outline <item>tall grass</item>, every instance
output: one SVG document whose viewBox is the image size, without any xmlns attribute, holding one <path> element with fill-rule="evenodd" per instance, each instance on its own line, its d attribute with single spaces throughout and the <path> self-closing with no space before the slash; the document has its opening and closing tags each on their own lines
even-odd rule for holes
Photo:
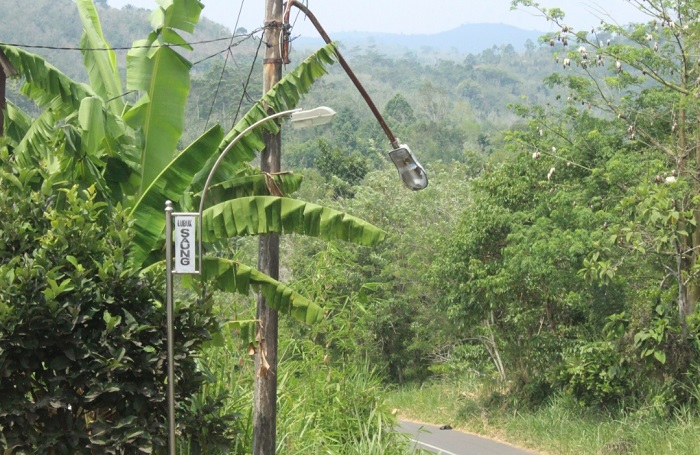
<svg viewBox="0 0 700 455">
<path fill-rule="evenodd" d="M 393 431 L 396 420 L 384 402 L 384 391 L 381 375 L 366 362 L 334 365 L 327 358 L 323 348 L 308 340 L 292 340 L 281 338 L 278 371 L 277 454 L 378 454 L 405 454 L 409 443 L 406 437 Z M 251 453 L 252 430 L 252 399 L 254 367 L 252 358 L 235 334 L 223 334 L 223 345 L 205 350 L 200 359 L 201 368 L 209 372 L 212 381 L 202 391 L 194 405 L 206 406 L 207 402 L 226 395 L 219 409 L 208 408 L 209 412 L 214 412 L 238 415 L 227 430 L 229 436 L 234 437 L 234 443 L 224 450 L 213 445 L 203 448 L 201 441 L 185 441 L 180 447 L 180 454 L 240 454 Z"/>
<path fill-rule="evenodd" d="M 642 405 L 636 412 L 618 412 L 610 413 L 582 408 L 575 401 L 564 395 L 557 396 L 534 411 L 515 410 L 490 398 L 491 390 L 476 382 L 457 384 L 453 382 L 440 382 L 421 386 L 415 386 L 393 390 L 388 395 L 387 400 L 389 404 L 400 409 L 399 416 L 420 421 L 443 424 L 448 423 L 455 427 L 478 433 L 549 454 L 604 455 L 620 454 L 687 455 L 700 454 L 700 410 L 696 403 L 675 410 L 670 416 L 646 411 Z"/>
<path fill-rule="evenodd" d="M 380 375 L 367 362 L 334 366 L 329 363 L 321 348 L 309 342 L 288 343 L 282 356 L 278 395 L 279 404 L 278 417 L 278 453 L 297 454 L 394 454 L 404 453 L 407 439 L 391 430 L 397 421 L 384 402 L 384 391 Z"/>
</svg>

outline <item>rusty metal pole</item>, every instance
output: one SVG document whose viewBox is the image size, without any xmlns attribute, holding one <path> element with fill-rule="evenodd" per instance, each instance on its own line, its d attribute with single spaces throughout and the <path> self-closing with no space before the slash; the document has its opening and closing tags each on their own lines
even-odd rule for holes
<svg viewBox="0 0 700 455">
<path fill-rule="evenodd" d="M 277 311 L 268 306 L 264 297 L 259 292 L 257 303 L 257 317 L 260 322 L 259 335 L 259 344 L 255 359 L 254 399 L 253 408 L 253 441 L 252 450 L 254 455 L 274 455 L 276 446 L 276 428 L 278 317 Z M 266 0 L 265 9 L 265 31 L 263 35 L 263 43 L 266 47 L 263 70 L 263 93 L 267 93 L 282 77 L 282 62 L 280 45 L 283 28 L 283 7 L 282 0 Z M 260 237 L 259 244 L 258 269 L 274 279 L 279 279 L 279 235 L 271 234 Z M 261 171 L 268 173 L 279 172 L 281 167 L 281 134 L 274 134 L 264 133 L 265 148 L 261 155 Z"/>
<path fill-rule="evenodd" d="M 367 92 L 337 47 L 336 46 L 335 53 L 339 63 L 351 80 L 380 125 L 393 148 L 397 148 L 401 147 L 399 141 L 389 127 L 380 112 Z M 286 11 L 285 22 L 288 22 L 288 16 L 292 6 L 301 10 L 310 21 L 327 44 L 333 43 L 331 39 L 316 17 L 307 6 L 296 0 L 289 0 L 290 4 Z"/>
</svg>

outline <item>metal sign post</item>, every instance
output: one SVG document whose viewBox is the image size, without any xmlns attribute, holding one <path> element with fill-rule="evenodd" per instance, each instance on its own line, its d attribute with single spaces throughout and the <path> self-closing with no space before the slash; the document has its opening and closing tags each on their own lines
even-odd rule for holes
<svg viewBox="0 0 700 455">
<path fill-rule="evenodd" d="M 174 321 L 173 298 L 173 274 L 198 274 L 196 255 L 200 253 L 197 249 L 196 234 L 198 213 L 173 213 L 173 205 L 172 201 L 166 201 L 165 208 L 166 225 L 165 229 L 166 243 L 166 311 L 168 372 L 167 370 L 168 397 L 169 455 L 176 455 L 175 423 L 174 362 Z M 175 257 L 173 257 L 173 224 L 175 228 Z"/>
</svg>

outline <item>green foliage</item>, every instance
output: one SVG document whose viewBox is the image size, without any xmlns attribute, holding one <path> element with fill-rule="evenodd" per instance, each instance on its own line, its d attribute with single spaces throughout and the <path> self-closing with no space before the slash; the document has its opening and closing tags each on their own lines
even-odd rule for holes
<svg viewBox="0 0 700 455">
<path fill-rule="evenodd" d="M 394 169 L 369 173 L 362 186 L 354 188 L 355 197 L 351 199 L 336 199 L 332 191 L 324 191 L 324 179 L 318 176 L 316 185 L 301 188 L 302 195 L 310 198 L 307 187 L 316 191 L 313 196 L 323 198 L 352 212 L 365 213 L 375 225 L 389 226 L 385 241 L 371 249 L 336 242 L 328 246 L 296 237 L 290 239 L 288 264 L 296 282 L 291 285 L 303 290 L 326 308 L 327 318 L 314 331 L 329 347 L 332 358 L 343 359 L 346 363 L 361 362 L 366 358 L 386 372 L 389 380 L 401 382 L 424 379 L 430 374 L 427 367 L 442 355 L 454 341 L 454 333 L 443 312 L 435 311 L 437 296 L 428 286 L 424 277 L 425 272 L 435 260 L 439 251 L 434 243 L 422 241 L 431 236 L 447 236 L 458 218 L 458 212 L 448 209 L 456 204 L 463 204 L 469 197 L 468 183 L 464 176 L 468 170 L 458 165 L 430 168 L 428 172 L 435 177 L 428 188 L 420 192 L 411 192 L 401 187 Z"/>
<path fill-rule="evenodd" d="M 339 240 L 352 241 L 363 246 L 374 246 L 383 240 L 386 233 L 363 220 L 336 210 L 293 199 L 268 196 L 254 196 L 227 201 L 205 210 L 202 221 L 202 237 L 204 241 L 209 242 L 234 236 L 273 233 L 297 233 L 321 238 L 327 240 Z"/>
<path fill-rule="evenodd" d="M 163 204 L 165 200 L 175 201 L 178 210 L 190 208 L 195 194 L 200 191 L 218 155 L 249 126 L 268 116 L 268 109 L 279 111 L 292 109 L 315 80 L 326 73 L 325 66 L 333 62 L 334 45 L 325 46 L 284 77 L 240 120 L 229 134 L 224 136 L 220 126 L 213 127 L 182 152 L 173 157 L 176 145 L 181 137 L 185 103 L 189 90 L 189 62 L 173 50 L 172 46 L 188 47 L 177 30 L 192 32 L 202 7 L 197 0 L 188 1 L 164 4 L 155 11 L 152 20 L 154 30 L 146 41 L 137 41 L 129 54 L 127 73 L 128 86 L 144 93 L 135 106 L 127 106 L 121 118 L 105 107 L 111 102 L 92 93 L 90 87 L 75 83 L 39 58 L 11 48 L 20 70 L 37 79 L 39 90 L 26 93 L 44 107 L 48 104 L 66 104 L 64 116 L 75 121 L 77 107 L 79 121 L 68 128 L 56 128 L 53 110 L 48 109 L 17 138 L 19 152 L 25 142 L 60 142 L 64 149 L 72 148 L 65 158 L 51 149 L 22 153 L 21 165 L 40 163 L 49 187 L 77 181 L 87 185 L 96 183 L 104 200 L 130 206 L 136 233 L 131 259 L 135 265 L 149 265 L 158 258 L 165 222 Z M 383 235 L 381 231 L 362 221 L 339 213 L 286 200 L 284 217 L 266 217 L 254 209 L 247 218 L 261 224 L 254 231 L 227 232 L 234 235 L 287 231 L 360 242 L 365 244 L 376 243 Z M 264 194 L 278 194 L 281 189 L 294 190 L 301 183 L 296 179 L 252 174 L 241 180 L 240 175 L 253 169 L 248 165 L 263 147 L 263 130 L 278 131 L 277 123 L 267 122 L 260 129 L 251 131 L 237 143 L 238 148 L 223 161 L 218 175 L 228 175 L 213 182 L 217 198 L 225 194 L 238 197 L 265 184 Z M 90 0 L 78 4 L 90 41 L 105 45 L 96 11 Z M 96 82 L 108 77 L 119 77 L 111 59 L 95 61 L 87 59 L 88 69 Z M 307 322 L 317 318 L 296 306 L 292 314 Z M 112 85 L 98 85 L 97 90 L 106 98 L 119 83 L 114 80 Z M 208 223 L 219 233 L 231 225 L 219 226 L 219 217 Z M 31 123 L 27 117 L 18 114 L 15 118 L 22 126 Z M 267 289 L 285 293 L 283 284 L 268 285 Z M 253 210 L 253 204 L 239 201 L 229 203 Z M 285 308 L 290 307 L 287 294 L 270 296 L 285 301 Z M 73 136 L 79 136 L 79 146 L 75 148 Z M 71 132 L 71 136 L 63 137 L 63 130 Z M 274 202 L 267 207 L 280 207 Z M 245 210 L 236 216 L 243 217 Z"/>
<path fill-rule="evenodd" d="M 75 354 L 67 341 L 57 340 L 53 361 L 32 360 L 20 375 L 11 370 L 2 375 L 16 379 L 17 402 L 1 408 L 20 420 L 27 409 L 54 407 L 44 413 L 66 423 L 53 423 L 57 439 L 37 440 L 40 430 L 29 426 L 45 424 L 38 417 L 7 425 L 8 446 L 42 449 L 40 443 L 66 454 L 80 447 L 104 446 L 109 451 L 152 450 L 163 445 L 163 421 L 152 417 L 161 414 L 163 380 L 162 329 L 154 320 L 163 313 L 151 288 L 163 286 L 149 274 L 159 266 L 148 266 L 150 253 L 158 254 L 163 226 L 163 200 L 170 199 L 185 207 L 193 202 L 216 158 L 247 127 L 268 116 L 269 110 L 291 110 L 333 59 L 333 44 L 322 48 L 286 76 L 249 111 L 227 136 L 215 126 L 181 154 L 174 154 L 189 85 L 189 63 L 171 49 L 171 45 L 186 45 L 176 30 L 192 31 L 202 6 L 194 0 L 164 4 L 153 14 L 151 36 L 131 50 L 127 72 L 128 86 L 144 92 L 137 104 L 117 113 L 108 108 L 108 97 L 118 84 L 109 85 L 103 78 L 118 77 L 112 60 L 85 60 L 99 96 L 90 87 L 75 83 L 37 57 L 15 50 L 20 69 L 41 82 L 28 84 L 27 95 L 45 109 L 36 122 L 16 110 L 10 130 L 20 133 L 4 157 L 18 174 L 38 163 L 37 172 L 29 174 L 41 188 L 60 226 L 75 227 L 59 220 L 66 215 L 86 237 L 72 238 L 65 229 L 47 242 L 61 247 L 52 254 L 62 261 L 55 268 L 49 263 L 35 266 L 31 259 L 42 255 L 16 256 L 14 262 L 26 260 L 5 275 L 11 281 L 28 276 L 20 268 L 47 275 L 45 286 L 28 284 L 35 294 L 24 299 L 45 307 L 52 314 L 64 309 L 72 319 L 65 321 L 74 344 L 84 336 L 82 351 Z M 261 221 L 254 233 L 286 230 L 371 245 L 382 240 L 384 232 L 354 217 L 315 205 L 273 196 L 239 197 L 264 186 L 263 195 L 298 189 L 300 179 L 244 174 L 251 169 L 247 164 L 263 146 L 261 129 L 243 137 L 225 164 L 215 187 L 218 199 L 227 194 L 238 197 L 207 210 L 216 213 L 217 207 L 258 206 L 263 210 L 241 211 L 236 218 Z M 196 307 L 181 303 L 176 324 L 178 334 L 178 395 L 181 429 L 193 450 L 221 450 L 232 435 L 231 415 L 210 413 L 225 399 L 221 393 L 190 398 L 204 380 L 192 358 L 214 327 L 210 300 L 203 299 Z M 267 297 L 268 305 L 310 324 L 324 317 L 321 308 L 272 278 L 232 261 L 205 259 L 203 275 L 221 289 L 248 293 L 255 288 Z M 89 40 L 106 46 L 92 1 L 79 3 Z M 70 265 L 103 283 L 118 286 L 87 293 L 62 271 Z M 115 232 L 122 233 L 113 259 L 89 254 L 78 256 L 79 248 L 103 248 L 100 239 Z M 80 193 L 95 206 L 95 216 L 81 221 L 70 212 Z M 123 233 L 122 206 L 130 206 L 137 235 L 133 239 Z M 26 152 L 24 161 L 17 160 L 16 149 L 29 137 L 38 148 Z M 14 298 L 3 299 L 3 316 L 16 317 L 18 326 L 23 319 L 13 314 Z M 160 386 L 128 382 L 123 376 L 143 374 Z M 96 335 L 70 332 L 83 319 L 96 331 Z M 18 329 L 32 337 L 55 332 L 35 322 L 40 334 L 23 326 Z M 217 232 L 230 226 L 213 216 L 206 225 Z M 76 361 L 92 361 L 91 354 L 97 356 L 90 369 L 76 366 Z M 269 121 L 263 129 L 278 132 L 278 125 Z M 103 298 L 115 307 L 102 310 Z M 111 333 L 126 345 L 110 341 Z M 87 302 L 76 303 L 75 292 Z M 40 148 L 42 141 L 52 146 Z"/>
<path fill-rule="evenodd" d="M 415 116 L 414 111 L 408 100 L 404 96 L 399 93 L 397 93 L 394 97 L 390 99 L 385 108 L 384 115 L 388 118 L 400 123 L 409 123 L 415 121 Z"/>
<path fill-rule="evenodd" d="M 609 341 L 598 341 L 581 345 L 564 354 L 561 369 L 558 375 L 558 380 L 562 381 L 564 391 L 572 395 L 581 405 L 613 407 L 617 405 L 629 395 L 634 383 L 631 369 L 617 348 L 615 344 Z"/>
<path fill-rule="evenodd" d="M 555 146 L 538 144 L 538 151 L 529 156 L 522 153 L 513 161 L 504 164 L 476 180 L 473 186 L 473 198 L 463 215 L 463 219 L 447 242 L 441 245 L 443 253 L 433 267 L 433 280 L 440 293 L 441 305 L 470 342 L 479 342 L 489 354 L 489 362 L 496 366 L 501 379 L 521 398 L 521 403 L 540 403 L 554 387 L 557 367 L 563 354 L 576 345 L 576 340 L 602 328 L 606 317 L 622 305 L 620 286 L 614 281 L 605 286 L 594 285 L 582 279 L 578 272 L 597 238 L 592 234 L 607 218 L 593 209 L 607 204 L 607 195 L 601 194 L 590 165 L 603 158 L 573 147 L 567 142 L 555 142 Z M 605 128 L 604 122 L 583 115 L 577 118 L 576 129 L 554 124 L 550 126 L 557 135 L 577 137 L 578 131 L 589 132 L 591 127 Z M 524 142 L 542 137 L 534 127 L 532 132 L 514 131 L 513 136 Z M 560 157 L 566 153 L 577 153 L 576 167 L 564 165 L 570 158 Z M 564 163 L 562 168 L 551 158 L 560 158 Z M 547 148 L 558 151 L 550 158 Z M 472 368 L 483 369 L 487 366 L 476 364 Z M 600 141 L 603 150 L 610 146 Z"/>
<path fill-rule="evenodd" d="M 95 189 L 80 190 L 75 187 L 63 191 L 64 205 L 56 208 L 56 197 L 31 189 L 36 171 L 11 174 L 6 165 L 0 184 L 0 213 L 6 220 L 0 233 L 0 373 L 2 388 L 0 395 L 0 447 L 10 452 L 82 453 L 87 450 L 105 453 L 149 453 L 166 445 L 167 429 L 165 414 L 165 316 L 162 301 L 163 275 L 142 275 L 127 263 L 131 239 L 124 212 L 106 212 L 104 203 L 97 202 Z M 174 327 L 179 335 L 174 346 L 178 356 L 176 368 L 179 430 L 185 434 L 195 431 L 194 425 L 202 425 L 187 409 L 191 396 L 205 379 L 195 366 L 195 357 L 200 345 L 216 327 L 209 302 L 179 303 Z M 207 430 L 223 437 L 220 420 L 210 419 L 205 426 Z"/>
<path fill-rule="evenodd" d="M 315 333 L 315 337 L 294 337 L 300 330 L 299 324 L 287 324 L 283 318 L 280 325 L 280 348 L 278 392 L 278 453 L 352 453 L 363 454 L 404 453 L 404 438 L 390 430 L 395 420 L 384 401 L 383 378 L 377 367 L 372 367 L 368 361 L 336 357 L 334 349 L 325 345 L 339 343 L 350 334 L 346 331 L 341 335 L 322 327 L 323 323 L 312 326 L 308 329 Z M 215 379 L 203 389 L 210 396 L 216 396 L 225 390 L 230 392 L 219 411 L 237 412 L 242 417 L 232 424 L 242 431 L 226 453 L 250 453 L 251 435 L 250 420 L 252 401 L 252 385 L 255 372 L 245 325 L 227 324 L 220 341 L 206 348 L 201 359 L 202 367 Z M 253 311 L 246 301 L 227 300 L 227 305 L 221 305 L 222 316 L 239 320 L 249 317 Z"/>
<path fill-rule="evenodd" d="M 153 30 L 147 39 L 135 41 L 127 56 L 127 89 L 137 90 L 144 94 L 136 104 L 124 113 L 124 120 L 134 128 L 140 127 L 142 132 L 142 148 L 140 156 L 140 187 L 137 194 L 141 195 L 172 159 L 184 127 L 184 109 L 190 87 L 190 73 L 191 63 L 176 51 L 175 47 L 191 48 L 177 30 L 193 33 L 203 5 L 199 0 L 184 0 L 177 3 L 164 3 L 153 11 L 151 18 Z"/>
<path fill-rule="evenodd" d="M 315 166 L 327 182 L 331 182 L 335 188 L 335 192 L 338 197 L 351 197 L 353 193 L 351 188 L 360 183 L 369 170 L 369 164 L 368 160 L 357 153 L 348 153 L 344 152 L 338 147 L 332 147 L 323 139 L 318 139 L 318 145 L 320 153 L 314 162 Z"/>
<path fill-rule="evenodd" d="M 564 12 L 529 2 L 512 2 L 542 11 L 560 30 L 545 39 L 566 52 L 564 70 L 547 79 L 547 87 L 567 93 L 544 106 L 518 105 L 512 108 L 530 123 L 507 133 L 507 148 L 518 157 L 474 181 L 473 201 L 434 271 L 436 289 L 444 292 L 442 303 L 452 319 L 487 349 L 494 365 L 502 365 L 502 377 L 517 395 L 532 400 L 541 391 L 562 389 L 583 405 L 632 407 L 661 402 L 664 412 L 687 401 L 683 391 L 687 370 L 697 356 L 695 326 L 688 323 L 697 311 L 697 186 L 685 177 L 697 174 L 697 146 L 690 138 L 697 128 L 688 118 L 695 118 L 696 106 L 686 77 L 694 71 L 687 63 L 688 52 L 699 44 L 687 29 L 673 26 L 668 16 L 658 16 L 655 23 L 624 27 L 604 25 L 595 33 L 579 32 L 574 36 L 564 22 Z M 679 7 L 672 12 L 680 24 L 693 8 Z M 613 31 L 618 35 L 608 47 L 601 39 Z M 569 50 L 563 42 L 567 39 L 581 48 Z M 677 308 L 677 321 L 668 313 Z M 658 51 L 652 40 L 663 41 Z"/>
<path fill-rule="evenodd" d="M 309 57 L 307 60 L 277 83 L 234 127 L 228 134 L 221 138 L 221 129 L 217 126 L 213 127 L 165 166 L 132 210 L 137 224 L 137 240 L 138 246 L 134 260 L 138 263 L 143 262 L 162 236 L 165 221 L 162 205 L 164 200 L 178 201 L 187 197 L 187 193 L 201 191 L 214 164 L 219 155 L 240 133 L 259 120 L 269 115 L 263 106 L 274 108 L 279 112 L 293 108 L 303 94 L 308 91 L 315 78 L 325 74 L 324 64 L 332 63 L 332 45 L 328 45 Z M 218 169 L 218 176 L 227 175 L 227 178 L 218 177 L 213 179 L 211 185 L 215 187 L 238 175 L 264 146 L 262 135 L 264 129 L 277 130 L 276 123 L 268 122 L 257 129 L 251 131 L 237 143 L 236 152 L 227 154 Z M 189 201 L 185 200 L 186 207 L 193 210 L 191 196 Z M 218 147 L 214 147 L 212 141 L 219 141 Z M 238 186 L 246 183 L 239 181 Z"/>
<path fill-rule="evenodd" d="M 84 29 L 81 39 L 81 48 L 88 49 L 106 49 L 102 52 L 88 51 L 83 50 L 84 63 L 88 71 L 91 86 L 102 100 L 109 100 L 108 106 L 114 115 L 120 115 L 124 107 L 124 103 L 121 97 L 123 93 L 120 77 L 118 71 L 115 51 L 109 50 L 109 45 L 105 40 L 97 10 L 91 0 L 81 0 L 76 3 Z"/>
<path fill-rule="evenodd" d="M 296 320 L 310 324 L 318 322 L 323 318 L 323 310 L 318 305 L 297 293 L 287 286 L 254 269 L 236 262 L 217 258 L 206 258 L 202 265 L 202 275 L 204 279 L 213 281 L 216 289 L 232 293 L 237 292 L 244 295 L 249 294 L 254 288 L 258 288 L 260 293 L 266 298 L 270 307 L 283 313 L 292 315 Z"/>
</svg>

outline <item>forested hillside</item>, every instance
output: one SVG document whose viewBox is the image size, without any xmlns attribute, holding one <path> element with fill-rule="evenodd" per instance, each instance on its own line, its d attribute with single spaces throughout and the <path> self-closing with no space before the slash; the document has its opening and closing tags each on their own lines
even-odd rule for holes
<svg viewBox="0 0 700 455">
<path fill-rule="evenodd" d="M 411 148 L 428 172 L 430 185 L 417 193 L 404 188 L 387 158 L 390 144 L 340 65 L 332 65 L 333 46 L 320 48 L 309 62 L 307 51 L 293 50 L 282 90 L 265 98 L 272 108 L 330 106 L 339 113 L 330 125 L 302 130 L 283 125 L 283 167 L 292 173 L 262 175 L 253 164 L 262 133 L 240 144 L 213 192 L 224 202 L 207 212 L 207 249 L 222 271 L 202 293 L 202 309 L 182 303 L 194 331 L 201 325 L 213 330 L 211 343 L 192 345 L 199 373 L 188 385 L 213 380 L 181 408 L 193 454 L 201 447 L 215 451 L 234 440 L 239 454 L 249 452 L 253 366 L 255 309 L 250 296 L 225 293 L 258 285 L 291 306 L 280 327 L 279 431 L 285 453 L 401 453 L 401 442 L 391 438 L 391 414 L 380 398 L 382 388 L 441 383 L 454 390 L 454 421 L 494 434 L 514 420 L 552 404 L 564 414 L 540 425 L 550 434 L 560 430 L 565 419 L 631 423 L 614 435 L 599 430 L 579 435 L 578 445 L 566 450 L 556 442 L 538 446 L 554 453 L 697 453 L 700 384 L 700 137 L 698 123 L 700 86 L 698 8 L 690 3 L 642 0 L 650 20 L 636 25 L 613 20 L 586 31 L 570 30 L 560 9 L 545 9 L 528 0 L 512 3 L 539 11 L 555 31 L 539 41 L 493 47 L 474 54 L 428 55 L 411 49 L 399 54 L 382 46 L 339 47 L 398 137 Z M 48 229 L 41 210 L 87 210 L 68 184 L 76 184 L 117 218 L 119 208 L 134 206 L 135 242 L 148 242 L 132 275 L 150 276 L 151 262 L 162 250 L 162 225 L 144 227 L 166 196 L 189 208 L 201 195 L 203 169 L 245 124 L 266 113 L 261 102 L 262 46 L 260 31 L 231 32 L 204 20 L 190 40 L 195 51 L 177 50 L 189 62 L 171 70 L 182 84 L 168 94 L 177 101 L 183 132 L 149 127 L 137 101 L 142 93 L 110 94 L 90 66 L 94 54 L 71 51 L 28 48 L 87 85 L 81 86 L 44 67 L 50 98 L 31 84 L 20 92 L 21 81 L 11 80 L 8 98 L 15 109 L 0 148 L 3 189 L 9 200 L 25 200 L 37 228 L 19 222 L 6 232 L 8 248 L 18 248 L 33 229 Z M 20 12 L 20 0 L 0 4 L 0 42 L 80 47 L 81 24 L 71 0 L 37 1 Z M 282 283 L 266 281 L 232 263 L 254 263 L 258 256 L 251 232 L 258 221 L 282 232 Z M 118 11 L 97 2 L 106 42 L 125 47 L 149 34 L 147 12 L 128 8 Z M 75 290 L 57 274 L 43 289 L 27 285 L 21 267 L 8 249 L 6 262 L 0 262 L 0 291 L 32 293 L 31 302 L 56 299 Z M 301 215 L 298 227 L 288 219 L 300 213 L 319 213 L 319 224 L 348 212 L 372 241 L 361 242 L 340 228 L 331 231 L 343 240 L 308 238 L 322 230 Z M 160 150 L 158 173 L 135 158 L 164 139 L 171 141 Z M 74 275 L 81 270 L 66 250 L 50 256 Z M 3 44 L 27 76 L 32 67 L 17 48 Z M 639 424 L 660 428 L 655 438 L 629 437 Z M 292 195 L 293 205 L 259 206 L 256 198 L 281 198 Z M 126 327 L 108 312 L 100 317 L 110 329 Z M 118 53 L 113 78 L 124 78 L 125 59 Z M 173 111 L 162 103 L 148 120 L 158 121 Z M 8 298 L 0 301 L 0 319 L 14 313 Z M 138 72 L 140 87 L 148 85 L 148 71 Z M 303 61 L 304 77 L 290 71 Z M 53 246 L 50 236 L 36 251 Z M 137 325 L 124 313 L 129 330 Z"/>
<path fill-rule="evenodd" d="M 396 57 L 396 48 L 376 43 L 368 47 L 341 48 L 377 104 L 383 111 L 393 99 L 392 106 L 406 102 L 402 112 L 387 112 L 389 116 L 398 116 L 394 121 L 398 136 L 410 143 L 424 161 L 483 160 L 496 149 L 502 132 L 518 119 L 507 107 L 515 102 L 541 103 L 552 97 L 550 91 L 540 83 L 555 65 L 548 50 L 529 41 L 489 48 L 477 54 L 444 54 L 406 49 Z M 195 43 L 188 59 L 193 62 L 193 83 L 185 139 L 193 139 L 215 122 L 231 127 L 237 112 L 242 114 L 261 93 L 260 33 L 248 38 L 248 31 L 238 30 L 240 35 L 232 39 L 228 30 L 204 18 L 188 41 Z M 68 75 L 84 82 L 87 77 L 79 50 L 81 27 L 76 8 L 71 0 L 38 0 L 27 5 L 19 0 L 11 0 L 0 4 L 1 42 L 29 45 L 25 49 L 43 56 Z M 336 65 L 305 101 L 305 105 L 327 105 L 342 113 L 333 129 L 344 128 L 338 124 L 352 125 L 358 144 L 354 151 L 351 143 L 337 144 L 342 150 L 367 154 L 368 140 L 380 138 L 369 111 L 340 67 Z M 126 50 L 136 36 L 145 36 L 148 30 L 148 11 L 131 7 L 119 9 L 97 2 L 105 36 L 116 51 L 118 65 L 124 71 Z M 290 139 L 289 165 L 313 162 L 313 151 L 304 149 L 304 144 L 319 132 L 306 132 Z M 307 55 L 298 50 L 291 55 L 295 63 L 303 60 Z M 11 85 L 9 99 L 19 98 Z M 49 47 L 72 48 L 77 50 L 53 49 Z M 322 132 L 334 144 L 332 135 Z M 515 52 L 516 48 L 526 48 L 525 52 Z"/>
<path fill-rule="evenodd" d="M 0 41 L 39 47 L 27 49 L 45 57 L 66 74 L 79 80 L 86 80 L 87 74 L 82 63 L 83 57 L 79 51 L 82 28 L 75 2 L 71 0 L 5 0 L 0 5 Z M 151 11 L 128 6 L 121 9 L 109 7 L 106 3 L 97 1 L 96 6 L 100 15 L 103 31 L 110 44 L 116 51 L 121 66 L 124 67 L 126 51 L 137 37 L 145 37 L 150 30 L 148 17 Z M 224 27 L 203 18 L 192 37 L 192 41 L 202 41 L 230 37 L 230 32 Z M 213 43 L 202 43 L 194 47 L 192 61 L 195 62 L 227 47 L 222 41 Z M 72 48 L 76 50 L 64 50 L 51 48 Z"/>
</svg>

